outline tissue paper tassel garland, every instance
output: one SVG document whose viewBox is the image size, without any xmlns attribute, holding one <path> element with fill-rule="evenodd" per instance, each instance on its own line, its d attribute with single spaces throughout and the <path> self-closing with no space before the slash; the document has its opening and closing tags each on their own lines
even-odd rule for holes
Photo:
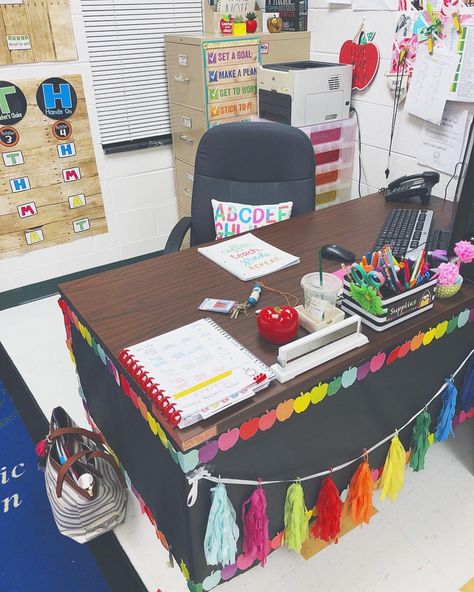
<svg viewBox="0 0 474 592">
<path fill-rule="evenodd" d="M 268 543 L 269 537 L 268 528 L 267 505 L 265 493 L 262 487 L 258 487 L 244 503 L 242 507 L 243 541 L 243 551 L 244 555 L 258 559 L 263 567 L 265 563 L 268 552 Z"/>
<path fill-rule="evenodd" d="M 373 512 L 372 498 L 373 492 L 373 484 L 370 466 L 367 460 L 362 461 L 351 479 L 347 497 L 345 504 L 345 509 L 350 508 L 352 520 L 355 525 L 364 523 L 369 523 Z"/>
<path fill-rule="evenodd" d="M 406 452 L 399 439 L 397 433 L 392 439 L 383 470 L 381 481 L 382 490 L 381 495 L 381 500 L 384 500 L 387 495 L 391 500 L 396 500 L 404 482 L 405 468 Z"/>
<path fill-rule="evenodd" d="M 211 491 L 212 502 L 204 541 L 204 548 L 206 561 L 208 565 L 216 565 L 220 563 L 224 566 L 235 563 L 237 551 L 237 543 L 239 535 L 239 529 L 235 521 L 236 515 L 235 511 L 227 495 L 226 489 L 224 484 L 218 483 Z"/>
<path fill-rule="evenodd" d="M 452 425 L 456 404 L 457 390 L 452 379 L 448 379 L 446 382 L 447 385 L 443 392 L 442 397 L 443 401 L 441 410 L 438 419 L 435 431 L 435 438 L 437 442 L 442 442 L 448 439 L 449 435 L 453 435 Z"/>
<path fill-rule="evenodd" d="M 425 410 L 417 417 L 413 429 L 411 443 L 410 466 L 414 471 L 418 471 L 424 469 L 424 462 L 427 451 L 430 445 L 429 442 L 429 431 L 431 420 L 430 414 Z"/>
<path fill-rule="evenodd" d="M 289 548 L 300 553 L 303 542 L 308 538 L 308 523 L 306 515 L 307 511 L 304 502 L 304 495 L 302 487 L 300 483 L 293 483 L 288 487 L 285 503 L 284 514 L 285 536 L 285 543 Z"/>
<path fill-rule="evenodd" d="M 316 505 L 317 513 L 316 520 L 311 530 L 312 535 L 316 538 L 329 542 L 337 541 L 337 536 L 340 530 L 340 524 L 342 509 L 342 502 L 340 498 L 339 492 L 331 476 L 325 478 L 320 491 Z"/>
</svg>

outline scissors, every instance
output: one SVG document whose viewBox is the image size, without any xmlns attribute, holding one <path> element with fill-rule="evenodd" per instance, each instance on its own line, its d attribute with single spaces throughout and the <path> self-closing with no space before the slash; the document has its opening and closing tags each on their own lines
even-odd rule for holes
<svg viewBox="0 0 474 592">
<path fill-rule="evenodd" d="M 377 290 L 382 286 L 382 282 L 379 278 L 379 274 L 373 271 L 366 272 L 361 264 L 353 264 L 351 268 L 351 274 L 354 281 L 358 285 L 362 287 L 364 285 L 372 287 Z"/>
</svg>

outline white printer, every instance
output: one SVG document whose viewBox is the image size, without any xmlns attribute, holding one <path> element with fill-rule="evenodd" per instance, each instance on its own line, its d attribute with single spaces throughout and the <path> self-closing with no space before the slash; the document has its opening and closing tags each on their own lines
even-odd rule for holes
<svg viewBox="0 0 474 592">
<path fill-rule="evenodd" d="M 279 63 L 259 66 L 257 74 L 259 117 L 268 120 L 289 124 L 296 127 L 300 127 L 349 118 L 352 82 L 352 65 L 312 61 L 296 61 L 298 62 Z"/>
</svg>

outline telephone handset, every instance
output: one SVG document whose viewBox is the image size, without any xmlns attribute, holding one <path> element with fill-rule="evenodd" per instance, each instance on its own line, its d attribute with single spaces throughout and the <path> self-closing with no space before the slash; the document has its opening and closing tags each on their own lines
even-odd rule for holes
<svg viewBox="0 0 474 592">
<path fill-rule="evenodd" d="M 432 171 L 426 171 L 421 173 L 401 177 L 393 181 L 383 190 L 386 201 L 404 201 L 413 197 L 420 197 L 422 203 L 428 203 L 431 196 L 431 191 L 434 185 L 439 182 L 440 176 L 438 172 Z"/>
</svg>

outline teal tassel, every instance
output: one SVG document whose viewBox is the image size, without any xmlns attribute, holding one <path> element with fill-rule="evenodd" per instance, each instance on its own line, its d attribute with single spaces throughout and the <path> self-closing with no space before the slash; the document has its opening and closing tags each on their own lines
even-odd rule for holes
<svg viewBox="0 0 474 592">
<path fill-rule="evenodd" d="M 411 445 L 410 466 L 414 471 L 418 471 L 424 469 L 425 457 L 429 447 L 429 433 L 431 418 L 429 412 L 425 410 L 417 417 L 412 434 Z"/>
<path fill-rule="evenodd" d="M 290 485 L 287 491 L 284 510 L 285 542 L 289 549 L 300 552 L 303 543 L 308 537 L 308 520 L 306 516 L 306 509 L 304 501 L 304 493 L 301 484 L 298 482 Z"/>
<path fill-rule="evenodd" d="M 224 484 L 218 483 L 211 491 L 212 502 L 204 541 L 204 548 L 206 561 L 208 565 L 216 565 L 220 563 L 224 566 L 235 563 L 237 551 L 237 543 L 239 536 L 239 529 L 235 521 L 236 517 L 236 513 L 227 495 L 226 489 Z"/>
<path fill-rule="evenodd" d="M 449 435 L 453 435 L 452 425 L 456 404 L 457 391 L 452 378 L 451 378 L 446 381 L 447 385 L 442 394 L 443 401 L 442 408 L 439 415 L 435 431 L 435 438 L 437 442 L 442 442 L 448 439 Z"/>
</svg>

